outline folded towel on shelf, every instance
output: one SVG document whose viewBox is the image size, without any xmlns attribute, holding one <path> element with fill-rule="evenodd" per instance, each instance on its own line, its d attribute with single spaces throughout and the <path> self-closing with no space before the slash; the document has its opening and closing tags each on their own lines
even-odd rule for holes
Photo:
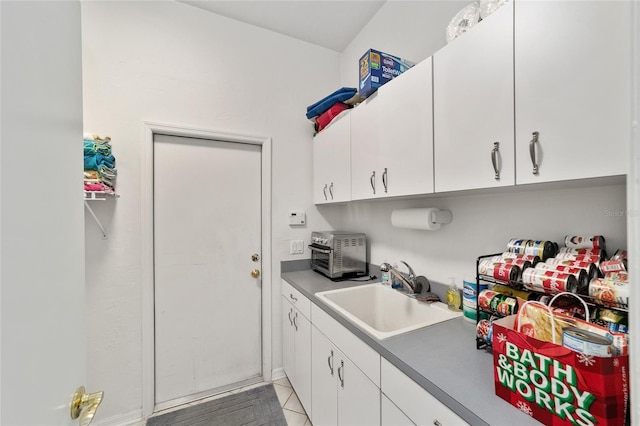
<svg viewBox="0 0 640 426">
<path fill-rule="evenodd" d="M 104 156 L 108 156 L 111 155 L 111 145 L 108 143 L 97 143 L 94 141 L 85 139 L 83 142 L 84 146 L 84 156 L 89 155 L 100 154 Z"/>
<path fill-rule="evenodd" d="M 98 180 L 99 178 L 99 171 L 97 170 L 84 170 L 84 179 L 87 180 Z"/>
<path fill-rule="evenodd" d="M 310 119 L 318 116 L 329 109 L 337 102 L 343 102 L 348 100 L 354 97 L 357 93 L 357 88 L 350 88 L 344 87 L 341 88 L 317 102 L 307 107 L 306 117 Z"/>
<path fill-rule="evenodd" d="M 316 123 L 316 131 L 319 132 L 328 126 L 332 121 L 334 119 L 344 111 L 351 107 L 341 102 L 336 102 L 334 105 L 315 119 Z"/>
<path fill-rule="evenodd" d="M 86 133 L 83 135 L 83 139 L 86 140 L 93 141 L 97 143 L 110 143 L 111 139 L 109 136 L 96 134 Z"/>
<path fill-rule="evenodd" d="M 99 170 L 102 165 L 104 165 L 110 168 L 115 168 L 115 159 L 113 155 L 105 156 L 99 153 L 92 155 L 84 155 L 84 170 Z"/>
<path fill-rule="evenodd" d="M 85 181 L 84 186 L 84 190 L 87 191 L 102 191 L 104 190 L 104 186 L 100 183 L 86 183 Z"/>
</svg>

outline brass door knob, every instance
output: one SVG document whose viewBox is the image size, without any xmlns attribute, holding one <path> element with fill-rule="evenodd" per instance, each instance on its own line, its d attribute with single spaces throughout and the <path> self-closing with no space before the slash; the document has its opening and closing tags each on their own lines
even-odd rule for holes
<svg viewBox="0 0 640 426">
<path fill-rule="evenodd" d="M 86 393 L 84 386 L 80 386 L 76 390 L 72 398 L 71 405 L 71 410 L 70 414 L 72 419 L 76 419 L 79 418 L 79 426 L 88 426 L 92 421 L 98 407 L 102 401 L 103 397 L 103 391 L 92 393 Z"/>
<path fill-rule="evenodd" d="M 254 278 L 259 278 L 260 276 L 260 271 L 259 269 L 255 269 L 251 271 L 251 276 Z"/>
</svg>

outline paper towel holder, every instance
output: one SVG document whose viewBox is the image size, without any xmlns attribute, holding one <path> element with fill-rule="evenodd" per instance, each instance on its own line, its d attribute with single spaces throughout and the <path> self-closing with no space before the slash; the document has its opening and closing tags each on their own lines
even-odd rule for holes
<svg viewBox="0 0 640 426">
<path fill-rule="evenodd" d="M 440 229 L 441 225 L 451 223 L 452 219 L 452 212 L 449 210 L 440 210 L 436 208 L 413 208 L 411 209 L 407 209 L 393 210 L 391 216 L 391 222 L 393 227 L 400 228 L 424 230 L 436 230 Z"/>
</svg>

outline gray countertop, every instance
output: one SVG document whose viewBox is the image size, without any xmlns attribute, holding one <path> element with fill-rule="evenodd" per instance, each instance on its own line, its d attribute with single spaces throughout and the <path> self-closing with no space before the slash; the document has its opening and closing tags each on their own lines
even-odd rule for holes
<svg viewBox="0 0 640 426">
<path fill-rule="evenodd" d="M 348 281 L 334 282 L 311 270 L 282 273 L 281 277 L 375 350 L 382 356 L 410 377 L 441 402 L 471 425 L 493 425 L 497 426 L 526 425 L 541 425 L 538 421 L 525 414 L 495 395 L 493 372 L 493 355 L 485 350 L 477 350 L 475 346 L 475 324 L 460 318 L 452 320 L 382 340 L 375 339 L 345 319 L 314 296 L 317 292 L 361 285 L 362 283 Z"/>
</svg>

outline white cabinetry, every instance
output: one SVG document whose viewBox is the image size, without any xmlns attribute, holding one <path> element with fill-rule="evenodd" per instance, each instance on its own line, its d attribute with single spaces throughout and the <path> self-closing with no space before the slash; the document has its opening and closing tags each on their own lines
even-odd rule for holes
<svg viewBox="0 0 640 426">
<path fill-rule="evenodd" d="M 432 91 L 432 58 L 429 57 L 393 80 L 380 87 L 376 93 L 352 111 L 351 135 L 352 199 L 364 199 L 433 193 L 433 136 Z"/>
<path fill-rule="evenodd" d="M 350 114 L 347 113 L 332 122 L 330 126 L 321 131 L 315 136 L 313 144 L 313 192 L 315 204 L 351 201 L 351 164 L 350 157 L 351 153 L 350 144 Z"/>
<path fill-rule="evenodd" d="M 382 394 L 381 401 L 381 425 L 386 426 L 414 426 L 415 424 L 389 399 L 386 395 Z"/>
<path fill-rule="evenodd" d="M 516 120 L 516 183 L 520 184 L 627 174 L 627 155 L 630 136 L 630 48 L 631 2 L 517 1 L 515 5 L 515 98 Z M 535 173 L 530 152 L 531 144 L 539 170 Z M 534 132 L 538 132 L 538 142 L 531 143 Z"/>
<path fill-rule="evenodd" d="M 379 381 L 380 359 L 379 355 L 320 309 L 313 304 L 312 313 L 314 321 L 312 328 L 312 412 L 311 420 L 314 426 L 331 425 L 368 426 L 380 424 L 380 391 L 378 385 L 363 371 L 367 371 Z M 314 322 L 318 319 L 318 325 Z"/>
<path fill-rule="evenodd" d="M 515 181 L 514 152 L 513 3 L 508 3 L 435 54 L 433 58 L 434 66 L 434 145 L 435 191 L 440 192 L 469 189 L 496 187 L 513 185 Z"/>
<path fill-rule="evenodd" d="M 300 401 L 309 416 L 311 414 L 311 325 L 309 320 L 310 316 L 311 302 L 282 279 L 282 329 L 283 351 L 283 367 Z"/>
<path fill-rule="evenodd" d="M 381 364 L 381 388 L 383 395 L 386 395 L 397 407 L 402 412 L 414 423 L 420 425 L 436 425 L 447 426 L 468 425 L 465 421 L 444 405 L 419 385 L 382 357 Z M 383 426 L 392 426 L 392 423 L 383 423 Z"/>
</svg>

